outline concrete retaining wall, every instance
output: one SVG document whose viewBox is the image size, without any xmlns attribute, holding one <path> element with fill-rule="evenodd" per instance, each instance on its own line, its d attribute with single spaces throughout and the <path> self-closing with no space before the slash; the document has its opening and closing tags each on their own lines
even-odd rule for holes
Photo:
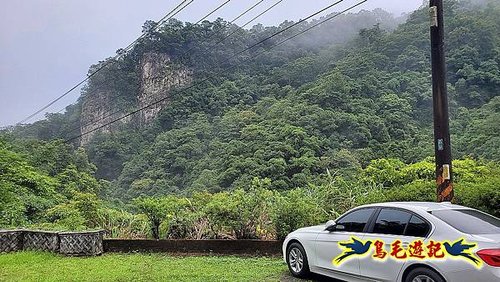
<svg viewBox="0 0 500 282">
<path fill-rule="evenodd" d="M 134 240 L 112 239 L 104 239 L 104 252 L 161 252 L 187 254 L 212 254 L 235 255 L 254 255 L 277 256 L 281 255 L 281 249 L 282 241 L 241 240 Z"/>
<path fill-rule="evenodd" d="M 146 240 L 124 239 L 103 239 L 104 231 L 77 232 L 53 232 L 26 230 L 0 230 L 0 253 L 24 250 L 47 251 L 60 253 L 65 255 L 80 256 L 100 255 L 104 252 L 163 252 L 177 254 L 207 254 L 240 255 L 277 256 L 281 255 L 281 241 L 242 240 Z"/>
</svg>

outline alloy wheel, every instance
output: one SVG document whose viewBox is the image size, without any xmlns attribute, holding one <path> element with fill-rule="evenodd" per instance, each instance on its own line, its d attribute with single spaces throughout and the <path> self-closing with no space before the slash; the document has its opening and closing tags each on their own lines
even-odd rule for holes
<svg viewBox="0 0 500 282">
<path fill-rule="evenodd" d="M 304 263 L 304 258 L 302 253 L 301 250 L 296 247 L 292 247 L 294 248 L 290 249 L 289 256 L 289 263 L 292 270 L 296 273 L 302 272 L 300 271 L 302 270 Z"/>
<path fill-rule="evenodd" d="M 419 275 L 414 278 L 413 278 L 412 282 L 435 282 L 435 280 L 430 277 L 426 275 Z"/>
</svg>

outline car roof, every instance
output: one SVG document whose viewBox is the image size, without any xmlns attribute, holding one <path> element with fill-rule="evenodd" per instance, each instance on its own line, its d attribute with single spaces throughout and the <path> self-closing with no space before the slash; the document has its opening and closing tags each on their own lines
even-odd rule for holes
<svg viewBox="0 0 500 282">
<path fill-rule="evenodd" d="M 361 207 L 374 207 L 372 206 L 381 207 L 389 207 L 409 209 L 409 210 L 418 209 L 429 212 L 430 211 L 450 209 L 470 209 L 460 205 L 453 204 L 449 202 L 440 202 L 442 203 L 434 202 L 386 202 L 384 203 L 380 203 L 365 205 Z"/>
</svg>

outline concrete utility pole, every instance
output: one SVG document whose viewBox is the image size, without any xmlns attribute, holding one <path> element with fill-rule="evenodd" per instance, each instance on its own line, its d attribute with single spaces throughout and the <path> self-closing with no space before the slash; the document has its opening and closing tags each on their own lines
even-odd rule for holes
<svg viewBox="0 0 500 282">
<path fill-rule="evenodd" d="M 446 67 L 444 49 L 444 33 L 443 0 L 430 0 L 430 7 L 431 25 L 430 29 L 432 53 L 432 76 L 434 127 L 435 157 L 436 167 L 437 197 L 437 202 L 448 201 L 452 201 L 454 196 L 452 170 L 451 145 L 450 139 L 447 88 L 446 81 Z"/>
</svg>

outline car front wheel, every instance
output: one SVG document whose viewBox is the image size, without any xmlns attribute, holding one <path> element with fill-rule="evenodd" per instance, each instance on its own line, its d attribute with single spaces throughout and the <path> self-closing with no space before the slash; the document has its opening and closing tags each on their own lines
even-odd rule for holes
<svg viewBox="0 0 500 282">
<path fill-rule="evenodd" d="M 445 280 L 436 272 L 430 269 L 422 267 L 418 267 L 410 271 L 410 272 L 407 277 L 406 276 L 405 282 L 445 282 Z"/>
<path fill-rule="evenodd" d="M 293 276 L 301 278 L 306 278 L 309 274 L 309 267 L 307 257 L 304 249 L 302 245 L 296 242 L 294 242 L 288 247 L 287 252 L 287 261 L 288 267 Z"/>
</svg>

